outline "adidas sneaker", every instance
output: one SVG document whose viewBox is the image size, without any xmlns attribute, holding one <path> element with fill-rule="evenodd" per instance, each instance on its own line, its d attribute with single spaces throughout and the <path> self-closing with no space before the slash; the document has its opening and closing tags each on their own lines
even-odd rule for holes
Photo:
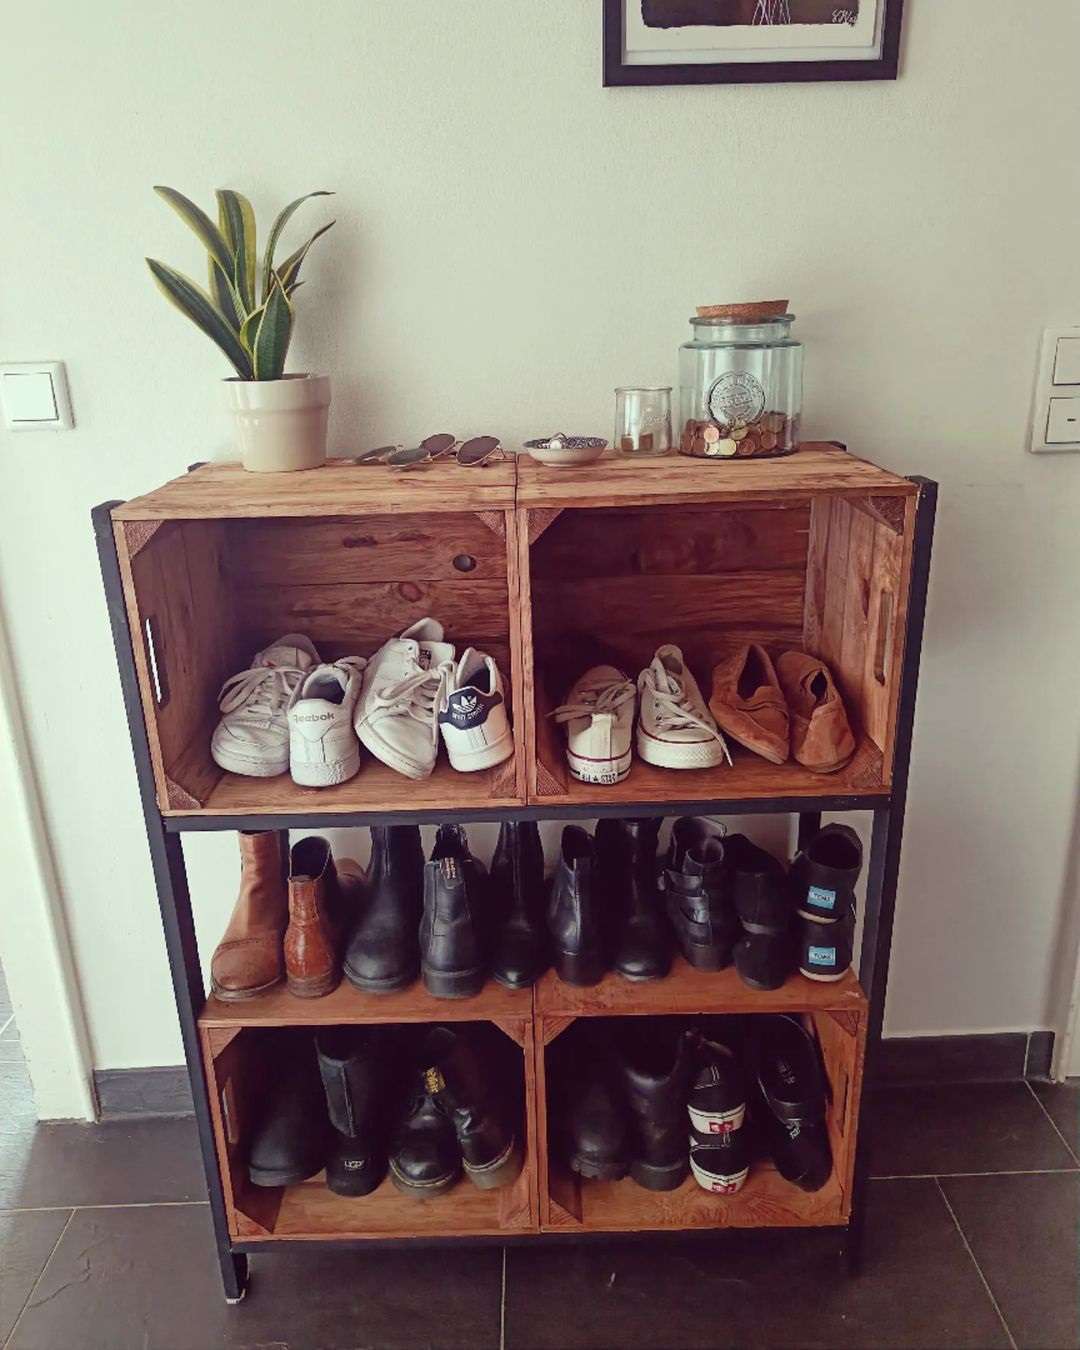
<svg viewBox="0 0 1080 1350">
<path fill-rule="evenodd" d="M 567 737 L 567 759 L 571 774 L 580 781 L 593 784 L 610 785 L 623 781 L 630 771 L 632 736 L 637 693 L 634 685 L 624 673 L 612 666 L 602 665 L 591 668 L 572 686 L 565 703 L 551 713 L 558 723 L 565 725 Z"/>
<path fill-rule="evenodd" d="M 219 706 L 222 716 L 211 737 L 211 754 L 215 763 L 228 772 L 246 776 L 269 777 L 283 773 L 289 769 L 289 731 L 286 712 L 290 700 L 308 670 L 320 661 L 319 654 L 308 637 L 290 632 L 254 655 L 248 669 L 235 674 L 225 681 L 219 694 Z"/>
<path fill-rule="evenodd" d="M 299 785 L 319 787 L 346 782 L 357 773 L 360 763 L 360 750 L 353 724 L 354 712 L 360 692 L 365 660 L 359 657 L 346 657 L 332 664 L 320 664 L 308 672 L 295 690 L 287 711 L 291 777 Z"/>
<path fill-rule="evenodd" d="M 355 716 L 355 730 L 361 744 L 377 759 L 411 779 L 428 777 L 435 767 L 438 745 L 437 707 L 447 666 L 455 660 L 455 647 L 443 640 L 443 625 L 431 618 L 420 619 L 398 636 L 387 641 L 368 661 Z"/>
<path fill-rule="evenodd" d="M 673 644 L 659 647 L 652 662 L 639 676 L 640 712 L 637 735 L 637 753 L 646 762 L 663 767 L 678 769 L 711 768 L 731 759 L 726 743 L 679 648 Z"/>
<path fill-rule="evenodd" d="M 442 685 L 438 722 L 452 768 L 463 772 L 478 771 L 502 763 L 513 754 L 513 741 L 505 700 L 502 679 L 495 661 L 491 656 L 470 647 L 465 651 L 456 665 L 448 669 Z"/>
</svg>

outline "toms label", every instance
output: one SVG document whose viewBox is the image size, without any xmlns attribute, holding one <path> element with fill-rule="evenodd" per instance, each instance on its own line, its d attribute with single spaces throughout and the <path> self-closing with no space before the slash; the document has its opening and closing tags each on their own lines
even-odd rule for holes
<svg viewBox="0 0 1080 1350">
<path fill-rule="evenodd" d="M 814 965 L 835 967 L 836 963 L 836 947 L 809 946 L 809 962 Z"/>
<path fill-rule="evenodd" d="M 831 911 L 835 908 L 837 892 L 816 886 L 809 886 L 807 901 L 812 907 Z"/>
<path fill-rule="evenodd" d="M 750 373 L 731 371 L 720 376 L 710 387 L 707 398 L 708 408 L 713 419 L 722 426 L 729 428 L 736 424 L 751 425 L 761 417 L 765 406 L 765 391 L 760 382 Z"/>
</svg>

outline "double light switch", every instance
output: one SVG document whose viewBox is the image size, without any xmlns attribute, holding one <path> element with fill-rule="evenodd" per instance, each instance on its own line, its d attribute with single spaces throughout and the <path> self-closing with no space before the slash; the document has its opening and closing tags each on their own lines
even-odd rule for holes
<svg viewBox="0 0 1080 1350">
<path fill-rule="evenodd" d="M 1046 329 L 1044 335 L 1034 401 L 1030 448 L 1032 452 L 1080 451 L 1080 327 Z"/>
</svg>

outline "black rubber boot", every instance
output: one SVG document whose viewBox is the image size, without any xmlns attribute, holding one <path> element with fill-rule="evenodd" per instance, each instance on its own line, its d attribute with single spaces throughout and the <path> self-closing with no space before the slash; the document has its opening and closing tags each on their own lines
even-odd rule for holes
<svg viewBox="0 0 1080 1350">
<path fill-rule="evenodd" d="M 442 1087 L 438 1075 L 429 1070 L 420 1069 L 415 1073 L 402 1120 L 394 1133 L 390 1148 L 389 1164 L 392 1184 L 404 1194 L 424 1199 L 450 1190 L 460 1177 L 462 1158 L 453 1124 L 437 1103 L 434 1094 Z"/>
<path fill-rule="evenodd" d="M 806 917 L 834 920 L 855 903 L 854 888 L 861 870 L 863 856 L 860 838 L 851 827 L 843 824 L 830 824 L 820 830 L 797 856 L 791 870 L 791 890 L 795 908 Z"/>
<path fill-rule="evenodd" d="M 616 1067 L 610 1039 L 602 1027 L 585 1018 L 564 1032 L 551 1047 L 552 1084 L 551 1093 L 551 1130 L 560 1154 L 570 1169 L 587 1180 L 619 1180 L 627 1174 L 631 1159 L 631 1120 L 618 1085 Z"/>
<path fill-rule="evenodd" d="M 365 897 L 360 917 L 349 934 L 344 961 L 344 974 L 351 984 L 369 993 L 391 992 L 413 983 L 419 972 L 418 929 L 421 915 L 424 861 L 419 829 L 416 825 L 372 826 L 372 852 L 365 878 Z"/>
<path fill-rule="evenodd" d="M 580 826 L 567 826 L 563 831 L 560 855 L 552 880 L 547 910 L 547 922 L 552 962 L 560 979 L 572 985 L 589 986 L 599 982 L 608 968 L 602 931 L 600 899 L 596 885 L 594 841 Z"/>
<path fill-rule="evenodd" d="M 731 900 L 725 858 L 725 843 L 719 831 L 705 822 L 685 816 L 675 822 L 661 880 L 665 896 L 667 914 L 680 950 L 688 963 L 698 969 L 713 971 L 726 968 L 732 961 L 732 950 L 740 931 Z"/>
<path fill-rule="evenodd" d="M 742 982 L 757 990 L 771 990 L 781 987 L 795 968 L 796 954 L 792 926 L 793 914 L 788 892 L 785 868 L 781 862 L 739 833 L 724 840 L 732 896 L 743 934 L 734 950 L 735 965 Z"/>
<path fill-rule="evenodd" d="M 733 1194 L 740 1190 L 749 1173 L 750 1151 L 746 1126 L 746 1090 L 744 1074 L 736 1057 L 727 1046 L 701 1038 L 697 1045 L 695 1070 L 687 1101 L 690 1124 L 690 1166 L 698 1185 L 713 1194 Z"/>
<path fill-rule="evenodd" d="M 485 929 L 490 923 L 487 913 L 487 871 L 469 852 L 465 829 L 456 825 L 439 826 L 433 853 L 424 870 L 423 916 L 420 927 L 421 968 L 425 987 L 436 998 L 465 998 L 479 993 L 485 981 Z"/>
<path fill-rule="evenodd" d="M 544 857 L 537 823 L 533 821 L 505 821 L 501 826 L 490 874 L 492 906 L 497 913 L 495 945 L 492 969 L 493 977 L 508 988 L 519 989 L 531 986 L 547 966 L 543 928 L 544 886 Z"/>
<path fill-rule="evenodd" d="M 387 1054 L 387 1037 L 393 1034 L 391 1027 L 359 1026 L 321 1029 L 317 1036 L 318 1061 L 333 1135 L 326 1163 L 326 1183 L 331 1191 L 346 1196 L 363 1196 L 372 1192 L 387 1173 L 385 1123 L 393 1103 Z"/>
<path fill-rule="evenodd" d="M 521 1141 L 507 1123 L 505 1108 L 496 1095 L 493 1081 L 494 1065 L 484 1063 L 481 1051 L 464 1028 L 434 1027 L 426 1037 L 422 1053 L 430 1090 L 436 1103 L 453 1125 L 468 1178 L 481 1189 L 493 1189 L 511 1183 L 521 1171 L 523 1156 Z"/>
<path fill-rule="evenodd" d="M 759 1015 L 749 1018 L 749 1050 L 756 1091 L 756 1112 L 764 1142 L 782 1176 L 805 1191 L 820 1191 L 832 1173 L 832 1159 L 826 1124 L 828 1089 L 816 1041 L 796 1015 Z"/>
<path fill-rule="evenodd" d="M 310 1031 L 282 1029 L 275 1032 L 272 1046 L 268 1047 L 265 1071 L 268 1083 L 261 1111 L 252 1133 L 248 1159 L 249 1178 L 254 1185 L 268 1187 L 291 1185 L 312 1177 L 322 1169 L 327 1157 L 330 1130 L 325 1099 L 316 1059 L 314 1040 Z"/>
<path fill-rule="evenodd" d="M 668 925 L 663 913 L 658 887 L 657 848 L 661 818 L 623 819 L 607 818 L 599 820 L 595 833 L 597 884 L 611 932 L 612 965 L 626 979 L 641 981 L 661 978 L 669 972 L 671 964 L 671 941 Z"/>
<path fill-rule="evenodd" d="M 622 1084 L 630 1114 L 633 1145 L 630 1175 L 640 1186 L 653 1191 L 675 1190 L 688 1175 L 689 1163 L 685 1109 L 688 1087 L 693 1067 L 693 1046 L 689 1033 L 669 1031 L 662 1023 L 640 1024 L 637 1018 L 627 1019 L 630 1025 L 620 1028 L 618 1051 Z"/>
</svg>

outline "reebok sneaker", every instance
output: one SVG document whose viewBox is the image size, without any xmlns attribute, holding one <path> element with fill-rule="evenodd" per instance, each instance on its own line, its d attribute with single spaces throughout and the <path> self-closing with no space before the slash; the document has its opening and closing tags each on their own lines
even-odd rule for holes
<svg viewBox="0 0 1080 1350">
<path fill-rule="evenodd" d="M 388 640 L 368 661 L 355 717 L 355 730 L 361 744 L 376 758 L 410 779 L 429 777 L 435 767 L 439 734 L 437 713 L 442 683 L 455 656 L 455 647 L 443 641 L 443 625 L 431 618 L 420 619 L 398 637 Z"/>
<path fill-rule="evenodd" d="M 639 676 L 640 712 L 637 735 L 637 753 L 647 763 L 674 769 L 697 769 L 714 767 L 731 759 L 726 743 L 707 707 L 695 678 L 685 663 L 681 650 L 672 644 L 659 647 L 651 663 Z"/>
<path fill-rule="evenodd" d="M 213 762 L 228 772 L 246 776 L 269 777 L 283 773 L 289 769 L 289 731 L 286 713 L 288 704 L 305 673 L 321 659 L 309 637 L 291 632 L 254 655 L 250 668 L 226 679 L 219 694 L 219 706 L 222 716 L 210 739 Z"/>
<path fill-rule="evenodd" d="M 443 681 L 438 716 L 438 723 L 451 765 L 457 771 L 468 772 L 486 769 L 503 762 L 513 754 L 513 739 L 507 712 L 501 675 L 493 657 L 470 647 L 464 653 L 456 665 L 449 668 Z"/>
<path fill-rule="evenodd" d="M 357 773 L 360 763 L 359 745 L 353 725 L 355 707 L 359 697 L 365 660 L 359 657 L 346 657 L 332 664 L 320 664 L 310 671 L 296 688 L 288 709 L 290 768 L 293 781 L 300 785 L 317 787 L 345 783 Z"/>
<path fill-rule="evenodd" d="M 571 774 L 580 781 L 593 784 L 610 785 L 623 781 L 630 771 L 632 736 L 637 693 L 633 684 L 625 674 L 613 666 L 603 665 L 591 668 L 573 685 L 564 704 L 554 710 L 552 715 L 558 723 L 565 725 L 567 737 L 567 759 Z"/>
</svg>

